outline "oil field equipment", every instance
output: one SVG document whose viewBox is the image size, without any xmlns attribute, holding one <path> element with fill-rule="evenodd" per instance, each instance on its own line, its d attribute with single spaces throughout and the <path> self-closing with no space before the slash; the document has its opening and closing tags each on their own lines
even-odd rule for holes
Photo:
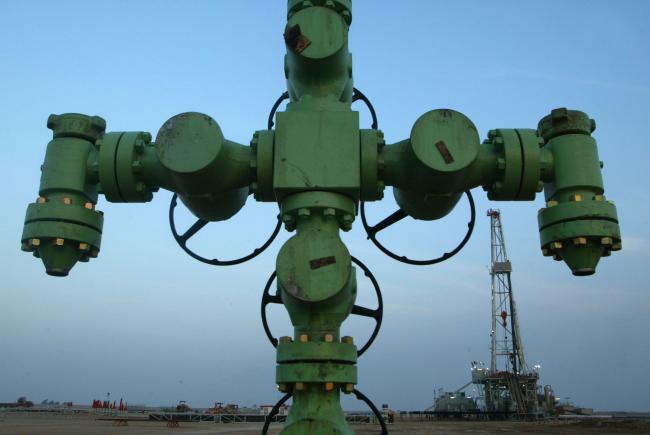
<svg viewBox="0 0 650 435">
<path fill-rule="evenodd" d="M 470 381 L 454 391 L 445 391 L 441 388 L 434 396 L 434 404 L 425 410 L 425 412 L 434 412 L 439 417 L 464 417 L 468 415 L 475 415 L 479 413 L 479 410 L 476 399 L 466 394 L 464 390 L 474 382 Z"/>
<path fill-rule="evenodd" d="M 490 218 L 491 226 L 491 264 L 490 268 L 491 282 L 491 359 L 489 371 L 472 364 L 472 381 L 481 386 L 487 412 L 505 415 L 512 413 L 522 416 L 536 415 L 539 411 L 538 394 L 538 371 L 530 369 L 526 363 L 511 279 L 512 266 L 507 255 L 500 212 L 496 210 L 489 210 L 487 214 Z"/>
<path fill-rule="evenodd" d="M 472 233 L 474 212 L 470 189 L 482 186 L 491 200 L 531 200 L 544 188 L 547 202 L 538 217 L 543 254 L 565 261 L 575 275 L 593 274 L 599 259 L 622 247 L 615 207 L 605 199 L 600 164 L 594 138 L 595 123 L 583 112 L 557 108 L 539 122 L 538 129 L 494 129 L 482 144 L 476 126 L 462 113 L 448 109 L 429 110 L 416 121 L 409 137 L 394 144 L 386 144 L 370 101 L 353 86 L 352 59 L 348 47 L 348 34 L 352 19 L 352 0 L 289 0 L 284 39 L 287 48 L 283 66 L 288 88 L 273 108 L 267 128 L 255 131 L 248 146 L 227 140 L 217 122 L 204 113 L 180 113 L 164 123 L 155 138 L 143 131 L 107 132 L 103 118 L 73 113 L 50 116 L 46 125 L 53 130 L 53 140 L 47 145 L 38 199 L 27 208 L 21 248 L 40 258 L 49 275 L 66 276 L 77 261 L 85 262 L 99 255 L 104 214 L 95 208 L 100 193 L 110 202 L 149 202 L 159 187 L 174 192 L 170 212 L 174 237 L 185 251 L 200 261 L 216 265 L 237 264 L 254 257 L 268 247 L 282 225 L 295 234 L 279 250 L 275 269 L 263 294 L 262 311 L 269 303 L 283 303 L 294 327 L 293 336 L 277 339 L 264 327 L 277 351 L 276 381 L 285 394 L 278 406 L 294 396 L 283 434 L 352 434 L 340 404 L 340 393 L 352 394 L 370 404 L 385 429 L 378 409 L 357 389 L 357 360 L 378 333 L 383 313 L 379 288 L 368 268 L 352 256 L 340 238 L 340 231 L 349 231 L 359 211 L 369 238 L 384 252 L 405 263 L 430 264 L 446 260 L 459 251 Z M 250 194 L 258 201 L 277 202 L 280 214 L 270 240 L 249 255 L 237 260 L 210 259 L 191 251 L 186 242 L 209 223 L 226 220 L 241 210 Z M 415 260 L 393 253 L 378 241 L 377 233 L 407 216 L 424 221 L 446 217 L 464 194 L 469 200 L 473 215 L 465 237 L 456 249 L 430 260 Z M 351 337 L 340 337 L 340 326 L 352 313 L 374 319 L 376 326 L 369 342 L 358 348 Z M 391 186 L 400 209 L 376 225 L 367 224 L 363 202 L 381 200 L 386 186 Z M 379 300 L 376 310 L 356 305 L 356 266 L 373 281 Z M 197 218 L 196 224 L 179 233 L 172 221 L 178 198 Z M 360 128 L 358 113 L 350 108 L 357 99 L 367 104 L 374 118 L 371 128 Z M 285 111 L 277 111 L 284 99 L 289 100 Z M 275 279 L 277 292 L 269 291 Z"/>
</svg>

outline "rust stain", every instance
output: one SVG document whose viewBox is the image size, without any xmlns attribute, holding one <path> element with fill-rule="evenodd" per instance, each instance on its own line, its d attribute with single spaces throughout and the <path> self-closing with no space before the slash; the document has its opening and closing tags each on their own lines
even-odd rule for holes
<svg viewBox="0 0 650 435">
<path fill-rule="evenodd" d="M 454 162 L 454 159 L 449 150 L 444 142 L 445 141 L 440 141 L 435 144 L 435 145 L 439 152 L 443 158 L 446 164 L 450 164 Z"/>
<path fill-rule="evenodd" d="M 336 258 L 333 256 L 328 256 L 330 257 L 325 257 L 317 259 L 312 259 L 309 263 L 312 270 L 321 268 L 322 267 L 336 263 Z"/>
<path fill-rule="evenodd" d="M 285 42 L 289 48 L 298 54 L 302 53 L 305 49 L 311 45 L 311 41 L 305 36 L 302 33 L 299 25 L 295 25 L 285 31 L 284 36 Z"/>
</svg>

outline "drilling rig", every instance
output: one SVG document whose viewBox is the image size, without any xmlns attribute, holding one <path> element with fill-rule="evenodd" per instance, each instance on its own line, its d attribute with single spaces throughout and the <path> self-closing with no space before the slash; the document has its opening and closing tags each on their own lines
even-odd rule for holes
<svg viewBox="0 0 650 435">
<path fill-rule="evenodd" d="M 501 414 L 505 416 L 514 412 L 519 416 L 535 416 L 538 412 L 537 384 L 539 376 L 538 371 L 530 369 L 525 361 L 523 342 L 519 327 L 516 303 L 514 298 L 511 278 L 512 264 L 508 259 L 500 212 L 496 210 L 489 210 L 486 214 L 490 217 L 491 237 L 491 264 L 490 268 L 491 282 L 491 357 L 489 371 L 472 366 L 472 379 L 475 384 L 481 384 L 486 411 L 491 414 Z"/>
<path fill-rule="evenodd" d="M 353 85 L 352 56 L 347 47 L 352 17 L 352 0 L 288 0 L 284 39 L 286 54 L 278 69 L 287 80 L 287 89 L 273 106 L 266 128 L 255 130 L 248 146 L 226 139 L 219 124 L 207 114 L 192 112 L 175 115 L 163 124 L 155 137 L 144 131 L 106 131 L 106 121 L 102 117 L 71 113 L 50 116 L 47 125 L 54 134 L 46 149 L 38 197 L 27 209 L 20 246 L 42 261 L 49 276 L 67 276 L 74 264 L 96 258 L 100 251 L 104 215 L 95 208 L 100 194 L 111 203 L 141 203 L 151 201 L 159 187 L 174 192 L 168 213 L 173 236 L 183 250 L 199 261 L 216 266 L 239 264 L 262 253 L 282 228 L 295 233 L 278 252 L 275 269 L 263 290 L 261 309 L 264 329 L 277 352 L 276 381 L 284 396 L 276 403 L 275 411 L 290 398 L 294 400 L 282 434 L 352 434 L 340 404 L 340 394 L 353 394 L 372 408 L 387 433 L 378 409 L 357 388 L 357 358 L 367 350 L 379 331 L 383 314 L 379 285 L 367 266 L 352 255 L 340 238 L 340 231 L 350 231 L 358 214 L 370 240 L 383 252 L 401 262 L 417 265 L 435 264 L 449 259 L 464 247 L 472 232 L 475 215 L 471 189 L 482 186 L 490 200 L 530 201 L 544 189 L 547 202 L 539 217 L 542 253 L 567 263 L 574 275 L 592 275 L 600 258 L 622 247 L 615 206 L 606 201 L 596 143 L 592 136 L 596 123 L 583 112 L 562 108 L 553 110 L 534 128 L 503 128 L 491 130 L 482 143 L 474 123 L 466 115 L 451 109 L 429 110 L 414 123 L 409 138 L 387 145 L 370 100 Z M 240 211 L 250 195 L 257 201 L 278 203 L 279 213 L 271 238 L 249 255 L 233 260 L 210 258 L 193 251 L 186 243 L 210 223 L 227 220 Z M 455 249 L 429 260 L 411 259 L 393 252 L 379 241 L 378 233 L 407 217 L 429 221 L 445 218 L 464 196 L 470 202 L 471 216 L 466 235 Z M 376 325 L 370 339 L 359 347 L 352 337 L 341 337 L 340 326 L 352 314 L 374 319 Z M 382 199 L 386 187 L 391 185 L 399 210 L 374 225 L 367 224 L 364 203 Z M 294 328 L 292 336 L 273 337 L 266 322 L 265 308 L 272 303 L 284 305 Z M 358 269 L 374 286 L 379 304 L 375 309 L 356 305 Z M 198 219 L 186 231 L 177 231 L 173 215 L 179 199 Z M 366 103 L 374 121 L 369 129 L 359 127 L 359 114 L 350 108 L 355 101 Z M 284 100 L 288 100 L 285 111 L 277 111 Z"/>
</svg>

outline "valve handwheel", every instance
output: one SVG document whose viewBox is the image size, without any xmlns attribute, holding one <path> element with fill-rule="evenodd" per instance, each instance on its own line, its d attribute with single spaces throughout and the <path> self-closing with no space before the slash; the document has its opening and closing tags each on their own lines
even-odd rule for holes
<svg viewBox="0 0 650 435">
<path fill-rule="evenodd" d="M 470 208 L 470 218 L 467 231 L 464 237 L 458 245 L 451 251 L 445 253 L 439 257 L 427 260 L 416 260 L 396 254 L 385 247 L 377 239 L 377 233 L 398 222 L 408 216 L 403 210 L 399 209 L 372 227 L 367 222 L 365 212 L 365 203 L 361 202 L 360 212 L 362 223 L 369 239 L 384 253 L 395 260 L 412 265 L 430 265 L 442 262 L 452 257 L 460 251 L 470 239 L 475 225 L 475 205 L 471 192 L 468 190 L 464 192 L 468 200 Z"/>
<path fill-rule="evenodd" d="M 170 228 L 174 238 L 181 248 L 190 256 L 197 260 L 211 265 L 224 266 L 235 265 L 240 264 L 253 258 L 262 253 L 274 240 L 278 234 L 281 228 L 281 221 L 278 219 L 277 223 L 270 237 L 260 247 L 256 248 L 249 254 L 234 260 L 220 260 L 216 258 L 210 259 L 204 257 L 197 254 L 187 246 L 187 242 L 210 222 L 199 218 L 195 223 L 182 234 L 178 233 L 175 225 L 174 212 L 177 205 L 178 194 L 174 194 L 171 199 L 169 211 L 169 218 Z"/>
<path fill-rule="evenodd" d="M 352 102 L 361 101 L 366 105 L 371 115 L 372 121 L 371 129 L 378 129 L 378 122 L 376 112 L 373 105 L 367 97 L 360 91 L 356 88 L 353 87 Z M 285 91 L 276 101 L 272 107 L 268 117 L 267 126 L 270 131 L 274 127 L 274 123 L 273 119 L 278 109 L 283 101 L 290 99 L 289 93 Z"/>
<path fill-rule="evenodd" d="M 357 352 L 358 357 L 362 355 L 372 344 L 377 336 L 381 327 L 383 315 L 383 299 L 381 294 L 381 290 L 376 279 L 369 269 L 359 260 L 352 256 L 351 261 L 361 268 L 364 272 L 365 276 L 369 278 L 373 285 L 378 302 L 377 309 L 372 309 L 358 305 L 354 305 L 350 314 L 371 318 L 375 320 L 375 327 L 370 337 L 367 341 Z M 269 304 L 282 304 L 281 293 L 271 294 L 270 291 L 271 286 L 276 277 L 275 270 L 268 279 L 264 289 L 261 305 L 261 316 L 264 330 L 269 340 L 275 348 L 278 344 L 278 339 L 272 335 L 267 321 L 266 308 Z"/>
</svg>

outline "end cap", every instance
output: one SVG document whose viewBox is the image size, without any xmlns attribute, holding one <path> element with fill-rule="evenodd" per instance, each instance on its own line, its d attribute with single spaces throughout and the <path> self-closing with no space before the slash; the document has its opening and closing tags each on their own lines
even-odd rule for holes
<svg viewBox="0 0 650 435">
<path fill-rule="evenodd" d="M 106 121 L 102 118 L 98 116 L 89 116 L 77 113 L 68 113 L 60 115 L 52 114 L 48 117 L 47 127 L 54 131 L 54 138 L 69 137 L 78 137 L 92 141 L 93 143 L 102 136 L 105 131 L 106 125 Z"/>
</svg>

